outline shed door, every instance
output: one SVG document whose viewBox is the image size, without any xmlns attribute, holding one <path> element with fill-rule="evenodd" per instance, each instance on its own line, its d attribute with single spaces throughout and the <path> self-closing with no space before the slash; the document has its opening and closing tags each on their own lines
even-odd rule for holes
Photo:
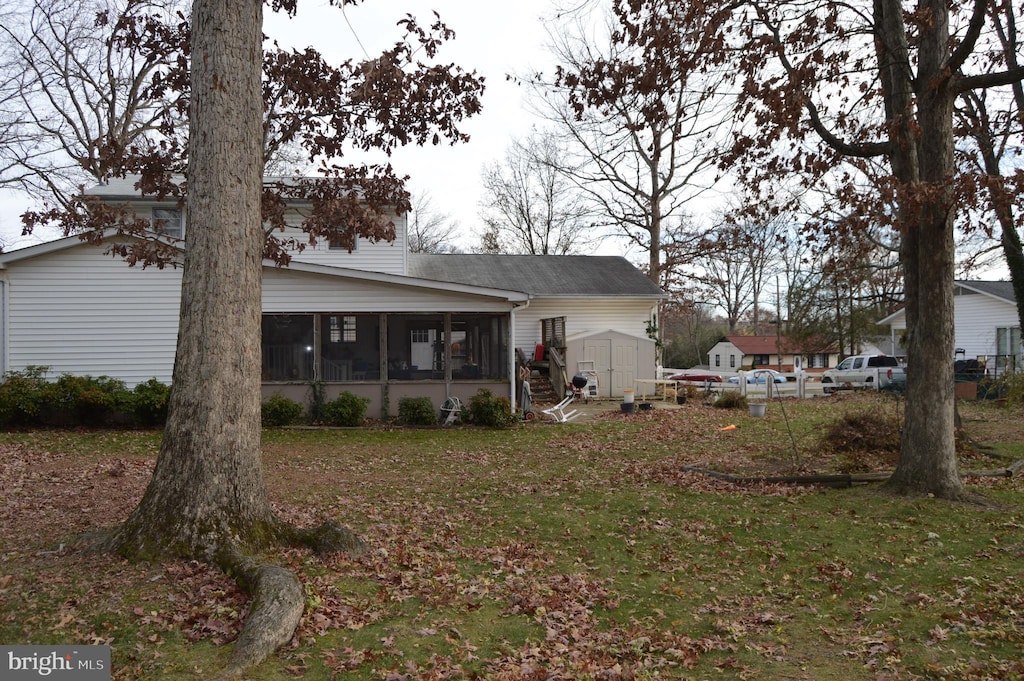
<svg viewBox="0 0 1024 681">
<path fill-rule="evenodd" d="M 613 340 L 613 353 L 611 395 L 616 397 L 622 396 L 625 389 L 634 389 L 637 370 L 638 342 L 626 340 Z"/>
<path fill-rule="evenodd" d="M 584 341 L 583 352 L 583 360 L 592 362 L 599 378 L 598 393 L 600 397 L 622 397 L 624 389 L 634 389 L 635 384 L 638 349 L 637 341 L 625 339 L 596 339 Z"/>
</svg>

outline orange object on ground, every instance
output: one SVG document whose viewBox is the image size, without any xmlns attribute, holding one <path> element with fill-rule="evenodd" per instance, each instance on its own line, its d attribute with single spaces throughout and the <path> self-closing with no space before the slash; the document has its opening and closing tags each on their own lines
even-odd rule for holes
<svg viewBox="0 0 1024 681">
<path fill-rule="evenodd" d="M 729 431 L 736 430 L 737 426 L 735 424 L 731 424 L 726 426 L 719 429 L 721 431 Z"/>
</svg>

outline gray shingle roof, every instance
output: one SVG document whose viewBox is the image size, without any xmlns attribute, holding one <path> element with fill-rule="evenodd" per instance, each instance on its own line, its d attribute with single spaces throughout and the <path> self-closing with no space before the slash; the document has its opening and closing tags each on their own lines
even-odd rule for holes
<svg viewBox="0 0 1024 681">
<path fill-rule="evenodd" d="M 1015 303 L 1016 299 L 1011 281 L 992 281 L 970 280 L 959 280 L 954 283 L 970 289 L 996 297 L 1001 298 L 1011 303 Z"/>
<path fill-rule="evenodd" d="M 532 295 L 559 296 L 659 297 L 663 295 L 661 289 L 622 256 L 587 256 L 573 255 L 555 256 L 468 254 L 409 254 L 408 275 L 415 277 L 492 288 L 525 292 Z"/>
</svg>

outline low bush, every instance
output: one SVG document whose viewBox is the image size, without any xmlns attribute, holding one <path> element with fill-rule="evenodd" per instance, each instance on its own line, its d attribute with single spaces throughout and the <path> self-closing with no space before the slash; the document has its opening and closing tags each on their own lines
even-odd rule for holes
<svg viewBox="0 0 1024 681">
<path fill-rule="evenodd" d="M 400 423 L 404 425 L 435 425 L 438 421 L 438 415 L 430 398 L 426 397 L 404 397 L 399 400 L 398 407 L 398 418 Z"/>
<path fill-rule="evenodd" d="M 125 427 L 135 425 L 146 427 L 158 426 L 165 421 L 170 388 L 162 384 L 154 378 L 129 390 L 123 381 L 104 376 L 98 377 L 63 374 L 54 381 L 46 381 L 47 367 L 29 367 L 25 370 L 7 373 L 0 385 L 0 427 L 13 428 L 42 427 Z"/>
<path fill-rule="evenodd" d="M 361 398 L 345 390 L 337 398 L 324 404 L 321 411 L 323 421 L 329 425 L 345 427 L 355 427 L 363 424 L 370 400 L 366 398 Z"/>
<path fill-rule="evenodd" d="M 298 402 L 279 394 L 275 394 L 261 404 L 261 422 L 264 427 L 281 427 L 293 424 L 299 420 L 304 410 L 303 406 Z"/>
<path fill-rule="evenodd" d="M 166 422 L 170 393 L 170 386 L 163 384 L 154 377 L 147 381 L 136 385 L 133 391 L 133 411 L 137 424 L 146 427 L 154 427 L 162 425 Z"/>
<path fill-rule="evenodd" d="M 507 398 L 495 396 L 490 390 L 480 389 L 476 395 L 471 398 L 468 409 L 470 422 L 482 426 L 494 428 L 502 428 L 510 426 L 515 420 L 511 412 L 511 403 Z"/>
<path fill-rule="evenodd" d="M 45 377 L 49 367 L 31 366 L 22 371 L 12 371 L 6 373 L 0 387 L 0 427 L 31 427 L 40 423 L 45 391 L 48 384 Z"/>
<path fill-rule="evenodd" d="M 715 408 L 730 409 L 747 409 L 749 405 L 746 396 L 741 394 L 737 391 L 730 390 L 722 392 L 714 404 Z"/>
<path fill-rule="evenodd" d="M 42 391 L 42 415 L 44 424 L 67 427 L 77 426 L 98 427 L 131 421 L 133 400 L 123 381 L 106 377 L 77 376 L 63 373 L 55 382 L 46 384 Z"/>
</svg>

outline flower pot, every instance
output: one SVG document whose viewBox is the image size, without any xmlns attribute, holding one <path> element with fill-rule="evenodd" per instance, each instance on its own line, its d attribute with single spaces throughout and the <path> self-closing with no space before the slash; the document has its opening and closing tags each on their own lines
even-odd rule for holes
<svg viewBox="0 0 1024 681">
<path fill-rule="evenodd" d="M 619 405 L 622 413 L 630 414 L 634 412 L 635 403 L 631 402 L 624 402 Z"/>
<path fill-rule="evenodd" d="M 754 417 L 763 417 L 766 412 L 766 403 L 750 403 L 749 405 L 750 415 Z"/>
</svg>

